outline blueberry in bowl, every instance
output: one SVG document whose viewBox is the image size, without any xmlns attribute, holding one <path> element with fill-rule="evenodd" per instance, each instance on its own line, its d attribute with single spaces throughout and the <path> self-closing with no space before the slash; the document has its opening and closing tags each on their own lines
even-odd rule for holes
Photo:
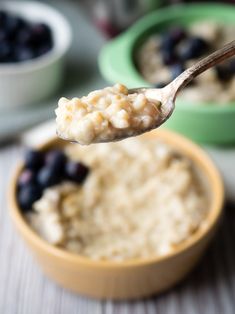
<svg viewBox="0 0 235 314">
<path fill-rule="evenodd" d="M 222 23 L 218 23 L 212 20 L 205 20 L 201 21 L 193 21 L 188 25 L 180 25 L 180 21 L 172 23 L 169 27 L 166 25 L 164 30 L 159 30 L 153 31 L 149 36 L 142 40 L 143 41 L 134 52 L 134 56 L 136 68 L 147 82 L 155 86 L 163 81 L 169 82 L 173 80 L 185 70 L 202 58 L 223 46 L 228 42 L 233 40 L 235 27 L 234 25 Z M 181 93 L 181 98 L 189 102 L 196 101 L 203 101 L 211 103 L 215 100 L 215 94 L 214 92 L 217 88 L 216 101 L 222 105 L 227 101 L 235 101 L 235 95 L 233 92 L 233 86 L 235 83 L 235 79 L 232 68 L 233 58 L 216 67 L 210 69 L 194 80 L 195 84 L 193 86 L 189 84 Z"/>
<path fill-rule="evenodd" d="M 45 4 L 38 2 L 4 1 L 0 3 L 0 109 L 7 110 L 11 108 L 35 104 L 55 93 L 62 81 L 65 59 L 71 43 L 71 31 L 70 26 L 65 17 L 55 9 Z"/>
<path fill-rule="evenodd" d="M 17 184 L 17 196 L 22 212 L 32 211 L 35 202 L 40 199 L 46 189 L 55 186 L 62 184 L 64 182 L 71 182 L 77 185 L 84 182 L 89 173 L 89 168 L 81 162 L 77 162 L 69 160 L 62 149 L 52 149 L 44 151 L 41 151 L 33 149 L 28 149 L 25 154 L 24 161 L 24 166 L 19 176 Z"/>
<path fill-rule="evenodd" d="M 41 56 L 49 51 L 53 48 L 53 41 L 52 30 L 47 24 L 38 22 L 34 22 L 30 21 L 25 18 L 13 13 L 6 10 L 0 10 L 0 24 L 1 28 L 0 39 L 0 47 L 2 47 L 0 58 L 0 63 L 4 63 L 21 62 L 36 58 Z"/>
</svg>

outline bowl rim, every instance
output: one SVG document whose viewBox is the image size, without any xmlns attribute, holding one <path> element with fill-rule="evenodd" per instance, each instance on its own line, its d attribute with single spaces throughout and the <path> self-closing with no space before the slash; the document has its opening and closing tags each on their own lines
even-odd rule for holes
<svg viewBox="0 0 235 314">
<path fill-rule="evenodd" d="M 186 241 L 179 245 L 179 247 L 172 252 L 160 257 L 138 258 L 120 262 L 92 260 L 91 258 L 82 256 L 51 245 L 39 236 L 29 225 L 23 217 L 16 199 L 17 181 L 19 174 L 23 167 L 23 162 L 20 162 L 17 166 L 11 179 L 8 191 L 8 201 L 10 209 L 10 214 L 18 230 L 23 236 L 23 238 L 28 238 L 34 247 L 38 248 L 46 254 L 59 259 L 62 261 L 67 262 L 76 266 L 78 264 L 92 268 L 120 269 L 134 267 L 139 267 L 163 262 L 180 254 L 197 245 L 203 238 L 207 236 L 210 232 L 217 224 L 223 212 L 224 196 L 224 187 L 222 179 L 219 172 L 210 158 L 200 147 L 181 135 L 165 129 L 160 129 L 157 131 L 153 131 L 148 135 L 165 140 L 175 147 L 179 145 L 183 152 L 205 171 L 206 171 L 206 177 L 210 179 L 211 191 L 211 212 L 206 227 L 198 230 Z M 38 146 L 38 149 L 47 149 L 57 143 L 62 141 L 55 137 Z"/>
<path fill-rule="evenodd" d="M 222 10 L 233 11 L 235 18 L 235 7 L 230 4 L 200 3 L 202 4 L 191 3 L 193 4 L 176 4 L 169 7 L 161 8 L 150 13 L 144 16 L 137 21 L 125 32 L 106 44 L 101 51 L 99 58 L 99 64 L 101 68 L 101 72 L 104 72 L 102 68 L 105 63 L 105 57 L 103 54 L 107 48 L 112 47 L 113 44 L 122 42 L 125 46 L 125 65 L 128 69 L 130 77 L 133 77 L 136 82 L 139 82 L 139 86 L 141 85 L 152 87 L 152 84 L 146 81 L 134 64 L 133 52 L 136 44 L 146 31 L 164 22 L 169 23 L 173 17 L 179 19 L 180 14 L 185 16 L 189 14 L 195 15 L 194 10 L 206 10 L 211 13 L 211 10 L 215 10 L 219 11 Z M 203 101 L 197 102 L 185 100 L 179 96 L 177 99 L 177 106 L 181 110 L 188 111 L 188 110 L 200 113 L 228 113 L 235 112 L 235 101 L 229 102 L 230 103 L 215 105 L 216 101 L 210 102 Z M 217 20 L 212 15 L 211 14 L 211 19 Z M 204 15 L 200 16 L 203 20 Z"/>
<path fill-rule="evenodd" d="M 57 26 L 60 30 L 62 26 L 66 33 L 66 39 L 63 43 L 63 47 L 59 50 L 54 44 L 51 50 L 41 56 L 34 59 L 24 61 L 18 63 L 14 62 L 3 64 L 5 63 L 0 63 L 0 75 L 8 74 L 9 75 L 14 74 L 12 75 L 27 73 L 46 67 L 60 59 L 68 50 L 71 45 L 72 39 L 72 30 L 70 25 L 66 17 L 57 9 L 50 5 L 46 3 L 42 3 L 37 1 L 9 1 L 5 0 L 0 3 L 0 9 L 5 9 L 14 12 L 19 8 L 35 7 L 35 9 L 41 8 L 39 10 L 47 11 L 54 15 L 60 22 Z M 46 23 L 51 27 L 52 23 L 48 19 Z M 20 15 L 24 16 L 24 13 Z M 26 18 L 27 20 L 27 13 Z"/>
</svg>

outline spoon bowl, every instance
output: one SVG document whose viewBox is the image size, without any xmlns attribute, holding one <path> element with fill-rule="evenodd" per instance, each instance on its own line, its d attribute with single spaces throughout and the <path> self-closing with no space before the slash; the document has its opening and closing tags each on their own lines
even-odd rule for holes
<svg viewBox="0 0 235 314">
<path fill-rule="evenodd" d="M 129 89 L 129 94 L 144 94 L 147 98 L 149 101 L 153 102 L 157 100 L 161 103 L 160 111 L 159 115 L 156 120 L 156 124 L 154 127 L 154 125 L 150 128 L 146 129 L 146 131 L 149 131 L 162 125 L 165 121 L 169 119 L 169 118 L 173 112 L 175 107 L 175 103 L 173 95 L 171 95 L 170 84 L 169 84 L 163 88 L 143 88 L 145 87 L 139 88 Z M 139 132 L 142 133 L 144 132 Z"/>
</svg>

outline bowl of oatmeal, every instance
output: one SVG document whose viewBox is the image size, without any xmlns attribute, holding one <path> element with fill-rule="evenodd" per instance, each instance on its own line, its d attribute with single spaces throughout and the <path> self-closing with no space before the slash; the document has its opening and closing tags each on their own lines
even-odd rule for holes
<svg viewBox="0 0 235 314">
<path fill-rule="evenodd" d="M 128 31 L 111 41 L 102 49 L 99 59 L 100 70 L 105 78 L 111 82 L 120 82 L 131 88 L 142 86 L 154 86 L 158 88 L 163 87 L 198 60 L 228 42 L 234 40 L 235 22 L 235 7 L 226 5 L 202 4 L 194 4 L 190 5 L 182 5 L 163 9 L 152 13 L 143 18 L 131 27 Z M 229 60 L 207 71 L 196 79 L 183 90 L 177 99 L 175 112 L 166 124 L 167 127 L 183 134 L 197 141 L 218 144 L 235 143 L 235 58 Z"/>
<path fill-rule="evenodd" d="M 199 147 L 181 136 L 165 130 L 158 130 L 138 137 L 114 143 L 106 143 L 84 146 L 68 144 L 58 139 L 51 140 L 37 150 L 28 152 L 24 162 L 19 164 L 10 185 L 9 197 L 11 213 L 14 223 L 45 273 L 59 284 L 75 292 L 98 298 L 131 299 L 148 296 L 168 289 L 186 276 L 199 260 L 213 236 L 221 216 L 224 194 L 222 181 L 218 172 L 211 160 Z"/>
</svg>

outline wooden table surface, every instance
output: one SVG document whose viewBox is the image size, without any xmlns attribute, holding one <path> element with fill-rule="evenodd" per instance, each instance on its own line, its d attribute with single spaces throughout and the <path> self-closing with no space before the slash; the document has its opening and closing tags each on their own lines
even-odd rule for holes
<svg viewBox="0 0 235 314">
<path fill-rule="evenodd" d="M 217 235 L 206 254 L 193 273 L 188 276 L 185 280 L 172 290 L 159 296 L 145 300 L 140 300 L 133 302 L 117 302 L 92 300 L 69 292 L 58 286 L 53 282 L 45 277 L 31 255 L 28 249 L 18 235 L 10 219 L 7 201 L 7 192 L 10 176 L 17 160 L 22 154 L 22 146 L 16 144 L 0 149 L 0 314 L 7 314 L 71 314 L 75 313 L 84 314 L 169 314 L 231 314 L 235 313 L 235 206 L 226 206 L 225 214 Z"/>
</svg>

